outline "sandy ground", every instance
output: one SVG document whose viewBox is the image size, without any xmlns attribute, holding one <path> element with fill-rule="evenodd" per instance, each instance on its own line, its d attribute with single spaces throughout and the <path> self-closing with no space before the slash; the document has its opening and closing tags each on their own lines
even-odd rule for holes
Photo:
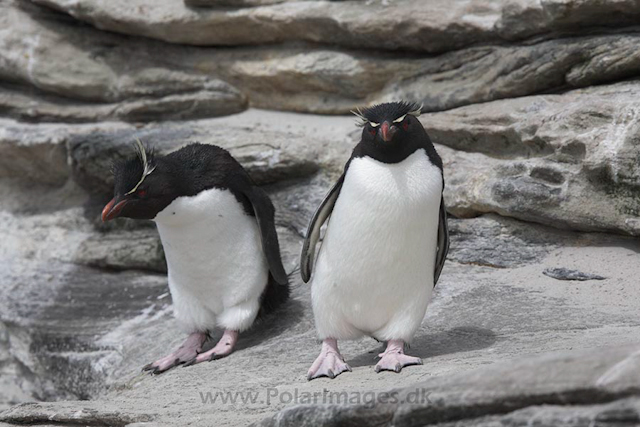
<svg viewBox="0 0 640 427">
<path fill-rule="evenodd" d="M 334 379 L 320 379 L 308 382 L 304 375 L 320 349 L 314 333 L 309 303 L 309 287 L 297 281 L 292 308 L 283 316 L 261 325 L 243 337 L 240 348 L 228 358 L 187 368 L 178 368 L 159 376 L 132 374 L 96 402 L 65 402 L 40 404 L 39 408 L 60 411 L 84 408 L 118 412 L 135 416 L 148 414 L 158 422 L 176 425 L 200 425 L 241 426 L 257 421 L 286 406 L 298 403 L 313 403 L 309 396 L 315 394 L 317 403 L 328 403 L 333 392 L 347 392 L 352 399 L 363 398 L 361 393 L 411 385 L 433 376 L 457 373 L 494 363 L 553 351 L 615 346 L 640 343 L 639 291 L 637 284 L 640 267 L 637 243 L 629 239 L 605 238 L 599 243 L 589 242 L 589 246 L 572 245 L 552 250 L 541 263 L 505 269 L 448 263 L 430 308 L 409 353 L 423 357 L 424 365 L 406 368 L 399 374 L 385 372 L 377 375 L 373 369 L 380 346 L 371 339 L 341 343 L 342 351 L 353 370 Z M 168 314 L 159 314 L 160 322 L 166 322 L 166 329 L 153 348 L 148 349 L 130 362 L 141 366 L 153 355 L 159 355 L 166 351 L 164 343 L 169 336 L 173 345 L 179 344 L 181 338 Z M 603 275 L 607 280 L 579 282 L 560 281 L 541 274 L 545 267 L 563 267 Z M 273 328 L 273 321 L 286 324 Z M 128 333 L 145 334 L 134 329 Z"/>
</svg>

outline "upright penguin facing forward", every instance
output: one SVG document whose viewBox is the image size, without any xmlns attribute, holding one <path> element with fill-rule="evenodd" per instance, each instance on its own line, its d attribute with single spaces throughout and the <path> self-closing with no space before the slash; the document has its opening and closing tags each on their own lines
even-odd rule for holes
<svg viewBox="0 0 640 427">
<path fill-rule="evenodd" d="M 226 356 L 232 352 L 239 333 L 249 328 L 259 314 L 265 314 L 285 301 L 289 294 L 288 279 L 282 264 L 274 220 L 274 208 L 267 194 L 256 186 L 243 168 L 226 150 L 213 145 L 191 144 L 165 156 L 154 156 L 137 140 L 137 156 L 114 164 L 115 197 L 103 208 L 102 220 L 107 221 L 117 217 L 154 220 L 157 225 L 167 260 L 169 288 L 172 296 L 175 316 L 181 328 L 189 335 L 184 344 L 171 354 L 148 365 L 144 369 L 159 373 L 179 364 L 193 364 Z M 203 352 L 202 348 L 209 334 L 216 326 L 225 329 L 222 338 L 211 350 Z"/>
<path fill-rule="evenodd" d="M 342 175 L 325 198 L 311 221 L 303 248 L 301 262 L 301 274 L 306 283 L 312 278 L 312 303 L 317 331 L 323 341 L 321 353 L 308 371 L 308 379 L 326 376 L 332 378 L 349 369 L 338 349 L 337 340 L 369 336 L 388 343 L 375 370 L 392 370 L 398 372 L 405 366 L 422 363 L 421 358 L 404 355 L 404 346 L 410 342 L 423 320 L 434 287 L 442 270 L 449 246 L 446 211 L 442 195 L 444 184 L 442 161 L 418 119 L 419 107 L 403 101 L 373 106 L 358 112 L 363 128 L 361 141 L 354 149 Z M 328 220 L 328 224 L 312 277 L 315 250 L 320 234 L 320 227 Z"/>
</svg>

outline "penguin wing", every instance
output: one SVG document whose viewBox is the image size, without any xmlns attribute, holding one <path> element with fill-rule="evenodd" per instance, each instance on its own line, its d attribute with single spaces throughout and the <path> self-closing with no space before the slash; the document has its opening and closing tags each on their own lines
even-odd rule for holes
<svg viewBox="0 0 640 427">
<path fill-rule="evenodd" d="M 346 170 L 327 194 L 319 207 L 316 211 L 309 225 L 303 246 L 301 257 L 301 277 L 306 284 L 310 279 L 313 266 L 316 246 L 320 236 L 320 229 L 327 219 L 331 214 L 343 184 Z"/>
<path fill-rule="evenodd" d="M 434 283 L 434 288 L 437 283 L 444 265 L 447 254 L 449 250 L 449 237 L 446 208 L 443 196 L 441 199 L 439 219 L 437 242 L 436 260 L 435 264 Z"/>
<path fill-rule="evenodd" d="M 271 274 L 277 283 L 281 285 L 288 285 L 288 279 L 282 262 L 274 218 L 275 214 L 275 209 L 268 195 L 260 188 L 247 181 L 242 183 L 240 190 L 248 199 L 252 207 L 260 230 L 262 246 Z"/>
</svg>

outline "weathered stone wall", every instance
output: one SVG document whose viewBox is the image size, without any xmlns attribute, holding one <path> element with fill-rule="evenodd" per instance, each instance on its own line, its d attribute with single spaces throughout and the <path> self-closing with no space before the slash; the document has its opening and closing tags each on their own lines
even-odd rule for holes
<svg viewBox="0 0 640 427">
<path fill-rule="evenodd" d="M 0 415 L 0 422 L 118 424 L 156 420 L 176 424 L 246 424 L 266 417 L 265 426 L 308 418 L 310 425 L 370 421 L 403 425 L 453 423 L 468 418 L 478 425 L 511 424 L 538 417 L 548 423 L 619 415 L 624 422 L 636 419 L 638 391 L 623 378 L 608 378 L 616 391 L 572 370 L 565 378 L 555 356 L 504 368 L 521 385 L 510 395 L 500 394 L 489 378 L 504 374 L 490 369 L 477 371 L 478 387 L 489 391 L 464 401 L 451 401 L 439 410 L 386 406 L 365 414 L 360 407 L 298 407 L 269 418 L 287 405 L 244 407 L 198 406 L 196 390 L 278 387 L 285 389 L 380 390 L 408 386 L 437 373 L 444 377 L 424 387 L 443 393 L 463 393 L 458 372 L 507 359 L 556 350 L 611 348 L 640 342 L 637 284 L 640 225 L 640 58 L 639 43 L 640 1 L 628 0 L 507 0 L 489 1 L 401 0 L 333 1 L 301 0 L 0 0 L 0 408 L 27 401 L 101 398 L 100 402 L 35 404 L 15 408 Z M 127 154 L 136 136 L 165 153 L 194 140 L 228 148 L 273 197 L 286 269 L 294 273 L 306 224 L 360 135 L 348 110 L 366 104 L 402 98 L 424 104 L 421 120 L 443 158 L 453 243 L 448 263 L 414 347 L 426 364 L 397 376 L 372 376 L 373 345 L 368 342 L 345 344 L 354 370 L 351 380 L 303 384 L 304 375 L 315 354 L 315 339 L 307 289 L 293 273 L 293 302 L 286 311 L 248 334 L 232 358 L 152 378 L 137 376 L 138 368 L 180 341 L 180 335 L 173 324 L 162 249 L 153 224 L 124 220 L 102 225 L 98 212 L 111 193 L 110 162 Z M 569 268 L 604 276 L 602 283 L 585 282 L 582 289 L 542 275 L 545 268 Z M 606 373 L 622 359 L 637 363 L 637 353 L 625 347 L 612 356 L 598 350 L 590 361 Z M 557 368 L 559 386 L 542 389 L 535 376 L 550 366 Z M 583 354 L 566 356 L 576 365 Z M 588 391 L 581 398 L 573 392 L 581 387 Z"/>
</svg>

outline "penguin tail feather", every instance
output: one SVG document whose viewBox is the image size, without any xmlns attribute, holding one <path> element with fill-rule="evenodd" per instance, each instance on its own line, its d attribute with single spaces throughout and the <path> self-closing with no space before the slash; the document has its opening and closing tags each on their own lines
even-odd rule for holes
<svg viewBox="0 0 640 427">
<path fill-rule="evenodd" d="M 258 314 L 259 319 L 263 318 L 274 311 L 286 302 L 290 295 L 290 290 L 289 283 L 285 284 L 286 285 L 279 284 L 275 281 L 271 274 L 269 274 L 267 285 L 261 297 L 261 305 Z"/>
</svg>

